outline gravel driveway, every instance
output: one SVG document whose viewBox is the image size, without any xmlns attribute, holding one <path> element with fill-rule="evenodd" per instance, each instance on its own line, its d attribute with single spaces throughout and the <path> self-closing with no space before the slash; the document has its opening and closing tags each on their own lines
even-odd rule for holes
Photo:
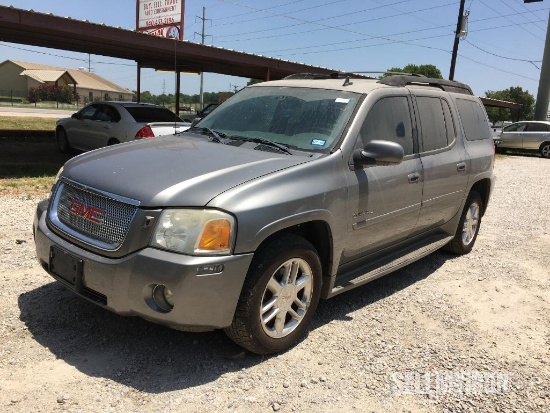
<svg viewBox="0 0 550 413">
<path fill-rule="evenodd" d="M 245 353 L 220 332 L 194 334 L 175 331 L 138 319 L 118 316 L 76 297 L 48 276 L 35 262 L 31 226 L 36 197 L 0 197 L 0 412 L 150 412 L 272 412 L 336 411 L 387 412 L 550 412 L 550 305 L 549 282 L 550 254 L 550 192 L 548 188 L 550 161 L 536 157 L 509 157 L 496 159 L 497 185 L 473 252 L 462 258 L 439 252 L 375 282 L 321 303 L 308 337 L 291 350 L 270 358 Z"/>
</svg>

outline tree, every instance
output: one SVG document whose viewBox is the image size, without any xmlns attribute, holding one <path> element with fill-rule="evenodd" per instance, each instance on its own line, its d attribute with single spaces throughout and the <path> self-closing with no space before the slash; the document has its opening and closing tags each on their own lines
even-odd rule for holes
<svg viewBox="0 0 550 413">
<path fill-rule="evenodd" d="M 515 110 L 514 113 L 509 109 L 503 108 L 486 108 L 488 116 L 491 122 L 494 123 L 519 119 L 520 120 L 528 120 L 533 119 L 534 113 L 534 105 L 535 101 L 534 96 L 527 91 L 524 91 L 520 85 L 503 90 L 497 91 L 486 91 L 485 96 L 492 99 L 501 100 L 517 103 L 523 105 L 518 114 Z"/>
<path fill-rule="evenodd" d="M 247 82 L 247 86 L 248 86 L 259 83 L 263 82 L 262 80 L 256 79 L 252 79 L 252 78 Z"/>
<path fill-rule="evenodd" d="M 427 77 L 434 78 L 443 79 L 442 73 L 436 66 L 429 64 L 421 65 L 409 64 L 402 68 L 394 67 L 387 70 L 389 72 L 396 72 L 414 74 L 418 74 L 423 75 Z M 383 74 L 382 77 L 389 76 L 389 74 Z"/>
</svg>

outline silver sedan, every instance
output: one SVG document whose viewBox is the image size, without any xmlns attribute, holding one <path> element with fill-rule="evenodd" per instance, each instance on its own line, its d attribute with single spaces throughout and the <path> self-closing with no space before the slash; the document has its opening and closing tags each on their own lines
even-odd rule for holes
<svg viewBox="0 0 550 413">
<path fill-rule="evenodd" d="M 185 131 L 191 126 L 190 122 L 185 122 L 168 109 L 162 106 L 131 102 L 95 102 L 83 108 L 69 118 L 59 119 L 56 124 L 56 136 L 59 150 L 63 152 L 70 152 L 72 148 L 85 151 L 99 148 L 105 146 L 140 139 L 145 139 Z"/>
<path fill-rule="evenodd" d="M 495 140 L 495 144 L 497 148 L 509 148 L 539 151 L 543 157 L 550 158 L 550 122 L 546 121 L 522 121 L 506 126 Z"/>
</svg>

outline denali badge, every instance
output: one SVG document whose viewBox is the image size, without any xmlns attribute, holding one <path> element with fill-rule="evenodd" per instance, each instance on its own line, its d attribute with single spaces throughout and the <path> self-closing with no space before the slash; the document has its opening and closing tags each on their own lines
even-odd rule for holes
<svg viewBox="0 0 550 413">
<path fill-rule="evenodd" d="M 69 211 L 71 213 L 80 216 L 92 222 L 97 223 L 102 223 L 104 218 L 104 211 L 100 210 L 100 209 L 89 206 L 87 206 L 83 203 L 73 198 Z"/>
</svg>

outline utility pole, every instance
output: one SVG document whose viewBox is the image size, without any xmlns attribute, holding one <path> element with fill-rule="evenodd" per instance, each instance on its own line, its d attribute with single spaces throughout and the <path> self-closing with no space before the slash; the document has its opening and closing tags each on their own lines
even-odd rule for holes
<svg viewBox="0 0 550 413">
<path fill-rule="evenodd" d="M 461 0 L 459 9 L 459 13 L 458 17 L 457 26 L 452 54 L 451 63 L 450 69 L 449 80 L 454 80 L 454 75 L 457 55 L 462 25 L 463 15 L 465 3 L 465 0 Z"/>
<path fill-rule="evenodd" d="M 544 51 L 538 90 L 535 108 L 535 120 L 547 120 L 548 112 L 548 108 L 550 100 L 550 12 L 549 17 L 547 30 Z"/>
<path fill-rule="evenodd" d="M 197 34 L 201 36 L 201 44 L 205 45 L 204 44 L 205 38 L 206 37 L 205 32 L 205 21 L 207 20 L 205 17 L 205 7 L 203 7 L 202 17 L 196 16 L 196 18 L 198 18 L 202 20 L 202 31 L 200 34 L 195 32 L 195 34 Z M 204 107 L 203 94 L 203 73 L 201 70 L 200 77 L 200 107 L 201 111 Z"/>
</svg>

